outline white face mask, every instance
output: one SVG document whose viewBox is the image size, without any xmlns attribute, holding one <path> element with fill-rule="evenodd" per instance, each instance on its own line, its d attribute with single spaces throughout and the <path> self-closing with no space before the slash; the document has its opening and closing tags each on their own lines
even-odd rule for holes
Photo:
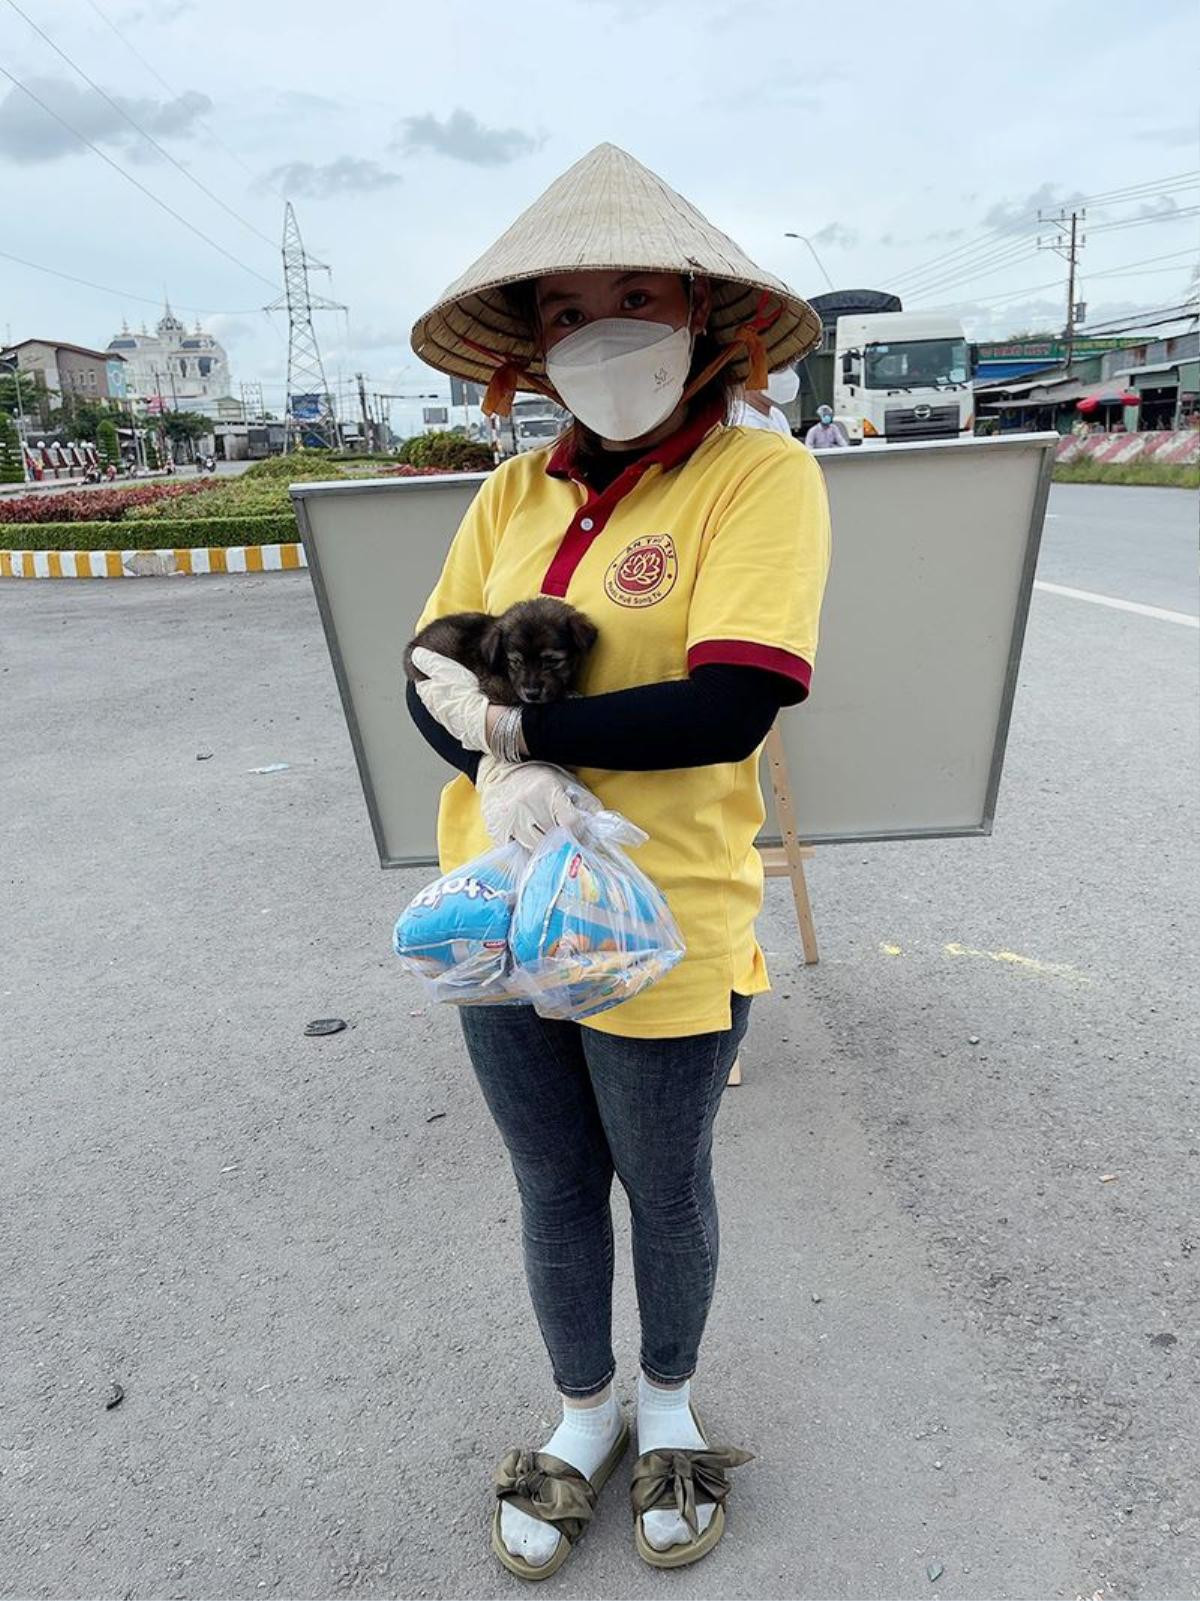
<svg viewBox="0 0 1200 1601">
<path fill-rule="evenodd" d="M 691 364 L 692 336 L 690 329 L 636 318 L 606 318 L 590 323 L 556 344 L 545 357 L 547 378 L 573 416 L 602 439 L 614 441 L 634 440 L 656 428 L 672 413 L 680 402 Z"/>
<path fill-rule="evenodd" d="M 768 375 L 767 394 L 771 401 L 779 405 L 786 405 L 795 399 L 799 391 L 800 383 L 798 372 L 791 368 L 786 368 L 777 372 L 773 372 Z"/>
</svg>

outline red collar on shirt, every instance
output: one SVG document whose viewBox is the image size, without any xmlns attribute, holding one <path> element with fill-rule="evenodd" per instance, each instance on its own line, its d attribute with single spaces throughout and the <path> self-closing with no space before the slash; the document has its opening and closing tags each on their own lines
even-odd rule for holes
<svg viewBox="0 0 1200 1601">
<path fill-rule="evenodd" d="M 547 475 L 579 482 L 586 494 L 586 500 L 572 518 L 542 581 L 541 593 L 565 598 L 574 573 L 587 551 L 621 501 L 653 465 L 667 472 L 688 458 L 724 414 L 724 396 L 705 406 L 670 436 L 630 462 L 604 491 L 598 494 L 578 475 L 570 440 L 565 440 L 556 447 L 546 467 Z"/>
<path fill-rule="evenodd" d="M 714 399 L 681 425 L 673 434 L 635 458 L 611 487 L 620 482 L 634 468 L 643 471 L 651 465 L 660 465 L 665 472 L 677 465 L 691 454 L 715 424 L 724 419 L 725 401 L 722 395 Z M 555 448 L 546 467 L 547 475 L 562 478 L 575 478 L 575 452 L 572 436 L 568 435 Z"/>
</svg>

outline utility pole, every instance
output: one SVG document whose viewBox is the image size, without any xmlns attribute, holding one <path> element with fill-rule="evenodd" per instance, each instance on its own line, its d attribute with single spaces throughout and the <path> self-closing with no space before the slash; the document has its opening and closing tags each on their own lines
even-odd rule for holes
<svg viewBox="0 0 1200 1601">
<path fill-rule="evenodd" d="M 1082 319 L 1083 307 L 1076 301 L 1076 284 L 1079 253 L 1087 238 L 1080 231 L 1080 225 L 1087 215 L 1084 208 L 1067 212 L 1062 207 L 1056 216 L 1044 216 L 1039 210 L 1038 223 L 1048 223 L 1055 231 L 1045 239 L 1039 235 L 1037 239 L 1037 248 L 1051 250 L 1068 262 L 1067 313 L 1063 336 L 1066 347 L 1066 364 L 1068 368 L 1073 358 L 1077 322 Z"/>
<path fill-rule="evenodd" d="M 284 293 L 264 309 L 268 311 L 286 309 L 289 322 L 288 361 L 286 399 L 285 454 L 308 441 L 333 450 L 341 447 L 340 433 L 312 321 L 313 310 L 348 310 L 345 306 L 312 294 L 309 284 L 309 269 L 329 270 L 306 254 L 291 202 L 285 204 L 282 252 L 284 275 Z"/>
<path fill-rule="evenodd" d="M 356 374 L 363 427 L 365 449 L 368 454 L 372 454 L 372 428 L 365 389 L 365 375 L 361 372 Z"/>
</svg>

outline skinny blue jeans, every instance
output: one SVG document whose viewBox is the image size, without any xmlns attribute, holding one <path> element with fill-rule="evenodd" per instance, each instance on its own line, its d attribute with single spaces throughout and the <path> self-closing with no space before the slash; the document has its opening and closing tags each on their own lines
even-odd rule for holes
<svg viewBox="0 0 1200 1601">
<path fill-rule="evenodd" d="M 530 1294 L 559 1391 L 583 1399 L 604 1389 L 616 1371 L 610 1330 L 614 1257 L 610 1196 L 614 1172 L 627 1192 L 631 1215 L 632 1253 L 641 1327 L 641 1365 L 648 1377 L 663 1383 L 682 1382 L 693 1374 L 714 1288 L 718 1259 L 718 1218 L 711 1166 L 713 1128 L 724 1088 L 748 1023 L 750 998 L 733 995 L 731 1029 L 679 1039 L 625 1039 L 566 1022 L 541 1019 L 527 1006 L 466 1007 L 459 1013 L 474 1072 L 509 1153 L 520 1197 L 524 1262 Z"/>
</svg>

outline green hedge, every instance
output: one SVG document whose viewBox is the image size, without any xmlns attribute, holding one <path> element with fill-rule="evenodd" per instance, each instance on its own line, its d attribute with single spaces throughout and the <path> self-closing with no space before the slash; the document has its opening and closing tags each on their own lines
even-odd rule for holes
<svg viewBox="0 0 1200 1601">
<path fill-rule="evenodd" d="M 1135 485 L 1200 489 L 1200 466 L 1140 461 L 1125 463 L 1105 463 L 1083 458 L 1072 462 L 1055 464 L 1053 480 L 1060 483 Z"/>
<path fill-rule="evenodd" d="M 265 516 L 200 518 L 146 521 L 19 524 L 0 525 L 0 547 L 15 550 L 89 550 L 122 549 L 135 550 L 255 545 L 298 541 L 299 536 L 294 516 L 289 512 Z"/>
<path fill-rule="evenodd" d="M 235 478 L 229 485 L 221 484 L 180 499 L 165 499 L 130 508 L 122 519 L 123 524 L 201 519 L 206 520 L 240 520 L 269 515 L 291 515 L 291 503 L 285 486 L 259 483 L 243 488 Z"/>
</svg>

